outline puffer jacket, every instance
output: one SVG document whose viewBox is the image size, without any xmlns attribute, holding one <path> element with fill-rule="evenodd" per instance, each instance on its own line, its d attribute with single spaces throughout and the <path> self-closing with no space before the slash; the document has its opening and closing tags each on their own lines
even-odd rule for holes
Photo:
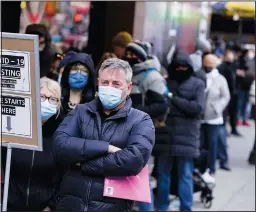
<svg viewBox="0 0 256 212">
<path fill-rule="evenodd" d="M 219 73 L 218 69 L 213 69 L 211 72 L 206 74 L 207 78 L 207 85 L 208 83 L 206 90 L 206 101 L 204 115 L 204 121 L 208 122 L 208 121 L 216 119 L 223 117 L 223 113 L 228 104 L 230 100 L 230 94 L 227 81 L 224 76 L 223 76 Z"/>
<path fill-rule="evenodd" d="M 130 95 L 133 103 L 133 107 L 142 111 L 150 115 L 151 119 L 163 119 L 162 117 L 165 115 L 168 108 L 168 103 L 166 95 L 168 94 L 168 91 L 165 79 L 163 77 L 155 67 L 152 59 L 147 61 L 137 64 L 132 67 L 133 71 L 133 76 L 132 80 L 133 84 L 132 90 Z"/>
<path fill-rule="evenodd" d="M 59 166 L 54 159 L 52 148 L 52 136 L 55 131 L 63 119 L 61 115 L 56 119 L 56 116 L 51 117 L 42 127 L 43 139 L 43 151 L 36 151 L 20 149 L 12 149 L 12 156 L 10 176 L 9 184 L 8 205 L 8 210 L 15 211 L 42 211 L 45 207 L 49 207 L 52 210 L 54 210 L 57 202 L 59 187 L 65 170 L 63 166 Z M 3 156 L 2 164 L 5 169 L 6 153 L 7 153 L 6 148 L 2 147 L 2 158 Z"/>
<path fill-rule="evenodd" d="M 100 100 L 97 98 L 89 103 L 79 105 L 72 111 L 68 115 L 57 130 L 54 136 L 54 150 L 57 161 L 70 165 L 70 168 L 64 177 L 60 190 L 60 199 L 57 206 L 57 210 L 64 211 L 86 211 L 117 212 L 132 211 L 133 202 L 127 200 L 105 197 L 103 196 L 104 180 L 104 176 L 128 176 L 137 175 L 147 163 L 151 154 L 155 139 L 155 133 L 153 123 L 148 115 L 131 107 L 132 103 L 130 98 L 128 98 L 125 105 L 115 114 L 107 118 L 102 120 L 101 114 L 102 108 Z M 115 153 L 108 155 L 108 148 L 109 144 L 116 146 L 123 149 Z"/>
<path fill-rule="evenodd" d="M 168 87 L 170 92 L 173 93 L 173 97 L 171 98 L 170 109 L 167 120 L 167 125 L 170 131 L 171 143 L 170 154 L 174 156 L 191 158 L 195 158 L 199 156 L 200 136 L 200 128 L 201 124 L 200 117 L 204 110 L 205 102 L 205 95 L 204 91 L 205 87 L 203 81 L 193 76 L 193 68 L 192 63 L 188 55 L 182 52 L 179 52 L 176 57 L 169 71 L 169 75 L 172 75 L 172 71 L 174 71 L 176 66 L 181 65 L 185 65 L 189 67 L 190 77 L 181 83 L 179 83 L 175 80 L 167 80 Z"/>
</svg>

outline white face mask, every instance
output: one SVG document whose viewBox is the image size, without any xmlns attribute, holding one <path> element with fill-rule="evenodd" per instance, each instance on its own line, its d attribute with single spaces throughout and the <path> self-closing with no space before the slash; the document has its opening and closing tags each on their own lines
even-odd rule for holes
<svg viewBox="0 0 256 212">
<path fill-rule="evenodd" d="M 41 102 L 41 116 L 42 120 L 46 120 L 49 119 L 49 118 L 57 113 L 57 105 L 50 104 L 48 100 L 43 101 L 45 102 Z"/>
<path fill-rule="evenodd" d="M 217 62 L 217 66 L 218 66 L 222 63 L 222 59 L 219 58 Z"/>
<path fill-rule="evenodd" d="M 45 46 L 45 44 L 41 44 L 43 45 L 39 45 L 39 51 L 42 52 L 44 50 Z"/>
<path fill-rule="evenodd" d="M 99 97 L 104 108 L 109 109 L 113 109 L 120 105 L 122 101 L 122 90 L 115 88 L 114 88 L 110 86 L 99 86 Z"/>
<path fill-rule="evenodd" d="M 248 59 L 254 59 L 255 55 L 255 53 L 253 52 L 249 52 L 248 55 Z"/>
</svg>

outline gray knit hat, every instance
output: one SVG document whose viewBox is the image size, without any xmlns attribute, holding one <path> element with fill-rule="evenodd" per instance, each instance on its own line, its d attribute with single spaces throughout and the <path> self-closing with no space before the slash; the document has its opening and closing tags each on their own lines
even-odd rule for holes
<svg viewBox="0 0 256 212">
<path fill-rule="evenodd" d="M 138 57 L 140 60 L 145 61 L 146 61 L 147 57 L 147 53 L 144 48 L 141 47 L 138 43 L 132 42 L 128 44 L 126 48 L 126 51 L 129 51 Z"/>
<path fill-rule="evenodd" d="M 198 38 L 197 43 L 197 49 L 202 51 L 203 52 L 208 49 L 211 49 L 212 48 L 211 43 L 207 40 L 202 38 Z"/>
</svg>

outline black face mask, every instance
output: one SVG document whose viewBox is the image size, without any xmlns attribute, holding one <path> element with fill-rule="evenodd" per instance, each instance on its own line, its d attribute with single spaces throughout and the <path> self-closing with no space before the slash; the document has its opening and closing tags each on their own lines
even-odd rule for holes
<svg viewBox="0 0 256 212">
<path fill-rule="evenodd" d="M 130 65 L 132 67 L 137 64 L 140 63 L 139 59 L 137 58 L 124 58 L 124 60 L 128 62 Z"/>
<path fill-rule="evenodd" d="M 209 73 L 215 68 L 209 67 L 204 67 L 204 71 L 207 73 Z"/>
<path fill-rule="evenodd" d="M 170 75 L 170 79 L 176 80 L 176 81 L 180 83 L 184 81 L 190 77 L 191 75 L 189 71 L 185 71 L 177 70 L 171 73 L 173 74 Z"/>
<path fill-rule="evenodd" d="M 233 63 L 229 61 L 224 62 L 228 65 L 231 65 Z"/>
</svg>

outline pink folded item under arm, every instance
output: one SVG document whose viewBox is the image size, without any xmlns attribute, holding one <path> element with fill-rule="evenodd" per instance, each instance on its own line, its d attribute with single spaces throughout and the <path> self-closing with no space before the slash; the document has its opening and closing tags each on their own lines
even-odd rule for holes
<svg viewBox="0 0 256 212">
<path fill-rule="evenodd" d="M 103 196 L 130 200 L 150 203 L 151 201 L 150 189 L 149 184 L 149 178 L 148 165 L 146 165 L 139 174 L 135 176 L 121 177 L 107 177 L 105 178 L 104 187 L 104 192 Z"/>
</svg>

